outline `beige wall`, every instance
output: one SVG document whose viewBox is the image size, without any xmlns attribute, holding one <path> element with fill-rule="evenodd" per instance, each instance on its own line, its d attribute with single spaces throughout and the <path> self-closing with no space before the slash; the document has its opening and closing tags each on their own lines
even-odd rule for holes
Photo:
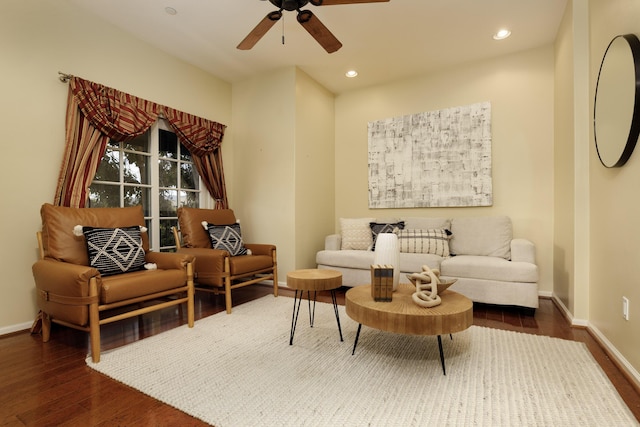
<svg viewBox="0 0 640 427">
<path fill-rule="evenodd" d="M 0 216 L 1 235 L 5 244 L 0 247 L 0 267 L 3 277 L 0 283 L 0 334 L 29 326 L 37 312 L 31 266 L 37 257 L 35 233 L 40 227 L 39 209 L 42 204 L 53 200 L 64 144 L 64 122 L 68 86 L 57 79 L 57 71 L 70 73 L 147 99 L 226 124 L 231 123 L 231 85 L 124 34 L 116 28 L 96 21 L 63 1 L 5 0 L 0 18 L 0 55 L 2 62 L 0 69 L 0 114 L 3 126 L 3 165 L 0 169 L 0 179 L 5 185 L 5 194 Z M 226 169 L 233 171 L 233 165 L 227 161 L 232 150 L 233 132 L 229 127 L 224 143 Z"/>
<path fill-rule="evenodd" d="M 286 273 L 296 268 L 315 268 L 315 253 L 323 247 L 324 236 L 332 230 L 334 206 L 334 182 L 333 178 L 334 138 L 333 122 L 334 118 L 333 95 L 296 67 L 288 67 L 233 85 L 233 115 L 235 152 L 239 157 L 233 180 L 238 196 L 232 206 L 243 225 L 243 232 L 248 242 L 276 244 L 278 251 L 279 283 L 286 284 Z"/>
<path fill-rule="evenodd" d="M 590 257 L 589 320 L 616 348 L 633 366 L 636 370 L 640 370 L 640 285 L 640 261 L 638 263 L 640 234 L 640 199 L 638 189 L 640 181 L 640 154 L 637 147 L 627 164 L 621 168 L 605 169 L 598 160 L 592 132 L 589 139 L 590 169 L 588 176 L 590 183 L 591 216 L 590 227 L 591 250 Z M 619 34 L 633 33 L 640 36 L 640 3 L 636 0 L 591 0 L 589 9 L 591 36 L 590 56 L 591 90 L 592 100 L 601 59 L 611 38 Z M 622 319 L 622 296 L 628 297 L 630 301 L 630 321 Z M 592 102 L 588 113 L 592 116 Z"/>
<path fill-rule="evenodd" d="M 573 196 L 575 183 L 574 148 L 574 126 L 573 49 L 574 45 L 572 3 L 569 2 L 556 39 L 555 50 L 555 92 L 554 109 L 555 113 L 554 156 L 555 160 L 554 173 L 554 284 L 554 293 L 569 310 L 573 312 L 574 274 L 575 235 L 574 228 L 575 202 Z"/>
<path fill-rule="evenodd" d="M 297 69 L 296 88 L 296 107 L 295 191 L 296 251 L 295 268 L 315 268 L 315 254 L 324 248 L 324 237 L 333 231 L 333 217 L 335 210 L 335 122 L 334 96 L 303 72 Z"/>
<path fill-rule="evenodd" d="M 458 216 L 506 214 L 512 218 L 515 236 L 530 238 L 536 245 L 538 263 L 540 267 L 540 290 L 550 295 L 552 290 L 553 268 L 553 115 L 554 55 L 552 45 L 537 49 L 445 70 L 418 78 L 342 94 L 336 98 L 336 197 L 335 230 L 340 217 Z M 367 122 L 408 114 L 476 103 L 490 100 L 492 108 L 492 151 L 494 203 L 492 207 L 458 208 L 368 209 Z"/>
</svg>

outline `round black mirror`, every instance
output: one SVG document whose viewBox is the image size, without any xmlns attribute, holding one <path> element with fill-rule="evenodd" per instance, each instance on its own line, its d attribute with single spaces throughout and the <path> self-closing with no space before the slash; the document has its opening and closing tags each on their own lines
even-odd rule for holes
<svg viewBox="0 0 640 427">
<path fill-rule="evenodd" d="M 596 86 L 594 105 L 594 134 L 597 153 L 602 164 L 606 167 L 619 167 L 625 164 L 631 155 L 634 149 L 640 134 L 640 41 L 636 35 L 632 34 L 615 36 L 608 46 L 602 60 Z"/>
</svg>

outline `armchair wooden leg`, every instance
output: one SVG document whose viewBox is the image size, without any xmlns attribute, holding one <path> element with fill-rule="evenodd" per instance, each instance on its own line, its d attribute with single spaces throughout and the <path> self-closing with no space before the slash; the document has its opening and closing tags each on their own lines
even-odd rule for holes
<svg viewBox="0 0 640 427">
<path fill-rule="evenodd" d="M 50 339 L 51 325 L 51 320 L 50 316 L 46 313 L 45 312 L 41 312 L 42 318 L 42 341 L 47 343 Z"/>
<path fill-rule="evenodd" d="M 231 286 L 231 281 L 230 277 L 226 277 L 225 280 L 225 302 L 226 310 L 227 314 L 231 314 L 232 310 Z"/>
<path fill-rule="evenodd" d="M 274 267 L 273 274 L 273 291 L 274 297 L 277 297 L 278 295 L 278 282 L 277 267 Z"/>
<path fill-rule="evenodd" d="M 193 264 L 189 263 L 187 266 L 187 307 L 188 321 L 188 325 L 191 329 L 194 325 L 194 294 L 193 269 Z"/>
<path fill-rule="evenodd" d="M 90 337 L 91 355 L 93 363 L 98 363 L 100 360 L 100 328 L 99 309 L 97 282 L 95 278 L 91 278 L 89 284 L 89 294 L 94 297 L 94 301 L 89 306 L 89 329 Z"/>
</svg>

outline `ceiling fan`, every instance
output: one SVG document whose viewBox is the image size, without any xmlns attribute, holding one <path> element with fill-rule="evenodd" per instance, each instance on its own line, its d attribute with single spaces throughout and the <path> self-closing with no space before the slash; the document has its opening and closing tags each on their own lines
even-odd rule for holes
<svg viewBox="0 0 640 427">
<path fill-rule="evenodd" d="M 297 10 L 297 20 L 328 53 L 333 53 L 341 48 L 342 44 L 318 18 L 309 10 L 302 10 L 300 9 L 309 3 L 315 6 L 323 6 L 347 4 L 387 2 L 391 0 L 268 0 L 280 10 L 269 12 L 236 48 L 242 50 L 249 50 L 260 40 L 277 21 L 281 19 L 283 10 L 290 11 Z"/>
</svg>

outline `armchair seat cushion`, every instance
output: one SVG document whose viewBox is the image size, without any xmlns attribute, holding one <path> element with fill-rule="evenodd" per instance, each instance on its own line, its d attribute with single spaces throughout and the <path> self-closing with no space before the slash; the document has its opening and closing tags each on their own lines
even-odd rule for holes
<svg viewBox="0 0 640 427">
<path fill-rule="evenodd" d="M 103 277 L 98 281 L 100 292 L 100 304 L 108 304 L 155 293 L 177 288 L 185 284 L 186 278 L 184 271 L 174 269 L 169 270 L 143 270 L 122 274 Z"/>
<path fill-rule="evenodd" d="M 273 259 L 271 256 L 263 255 L 248 255 L 244 256 L 238 256 L 230 258 L 230 269 L 231 275 L 235 276 L 260 270 L 272 268 L 273 264 Z"/>
</svg>

